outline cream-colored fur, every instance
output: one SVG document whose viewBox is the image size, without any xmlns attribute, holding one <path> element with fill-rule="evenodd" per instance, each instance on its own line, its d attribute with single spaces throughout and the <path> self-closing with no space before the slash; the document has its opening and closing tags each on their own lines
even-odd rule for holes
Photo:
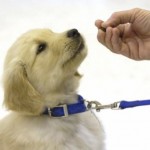
<svg viewBox="0 0 150 150">
<path fill-rule="evenodd" d="M 47 115 L 41 115 L 45 107 L 54 107 L 60 104 L 67 104 L 76 102 L 77 98 L 76 88 L 77 89 L 79 80 L 81 76 L 78 74 L 77 69 L 87 54 L 87 50 L 82 36 L 77 32 L 68 35 L 69 31 L 61 33 L 55 33 L 48 29 L 36 29 L 28 32 L 21 36 L 13 45 L 8 52 L 4 67 L 4 104 L 11 112 L 10 114 L 0 121 L 0 150 L 104 150 L 103 141 L 104 139 L 102 126 L 91 111 L 70 116 L 66 118 L 52 118 Z M 41 49 L 44 51 L 37 51 Z"/>
</svg>

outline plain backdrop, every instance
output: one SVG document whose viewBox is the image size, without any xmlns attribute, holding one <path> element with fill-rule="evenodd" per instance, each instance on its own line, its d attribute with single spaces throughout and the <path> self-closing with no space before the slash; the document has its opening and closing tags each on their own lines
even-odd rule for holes
<svg viewBox="0 0 150 150">
<path fill-rule="evenodd" d="M 34 28 L 49 28 L 56 32 L 62 32 L 69 29 L 76 28 L 82 33 L 85 38 L 89 51 L 86 59 L 81 66 L 79 70 L 83 77 L 81 81 L 81 85 L 78 91 L 84 97 L 89 100 L 97 100 L 103 104 L 108 104 L 116 101 L 125 100 L 150 99 L 150 61 L 134 61 L 117 54 L 112 53 L 98 42 L 96 37 L 97 35 L 97 30 L 94 24 L 95 20 L 99 18 L 105 20 L 114 12 L 138 7 L 145 9 L 150 9 L 150 0 L 82 0 L 78 1 L 68 0 L 6 0 L 0 0 L 0 76 L 1 80 L 0 97 L 0 118 L 3 118 L 7 113 L 4 107 L 2 107 L 3 98 L 2 79 L 3 65 L 5 56 L 8 49 L 20 34 Z M 104 110 L 96 114 L 103 124 L 106 136 L 106 146 L 107 150 L 150 150 L 150 119 L 149 115 L 150 110 L 150 106 L 143 107 L 124 110 Z"/>
</svg>

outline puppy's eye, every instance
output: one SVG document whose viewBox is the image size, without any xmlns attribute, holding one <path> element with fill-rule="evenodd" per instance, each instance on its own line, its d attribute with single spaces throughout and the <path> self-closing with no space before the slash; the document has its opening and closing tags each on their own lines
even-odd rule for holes
<svg viewBox="0 0 150 150">
<path fill-rule="evenodd" d="M 43 43 L 39 44 L 39 45 L 37 49 L 36 55 L 37 53 L 37 55 L 46 49 L 47 46 L 46 43 Z"/>
</svg>

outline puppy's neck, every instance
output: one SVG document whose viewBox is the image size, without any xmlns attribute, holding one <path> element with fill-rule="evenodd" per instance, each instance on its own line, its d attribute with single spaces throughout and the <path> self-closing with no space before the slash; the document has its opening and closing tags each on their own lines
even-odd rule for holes
<svg viewBox="0 0 150 150">
<path fill-rule="evenodd" d="M 57 82 L 57 86 L 55 86 L 55 88 L 51 86 L 51 87 L 48 92 L 43 95 L 46 105 L 46 106 L 53 107 L 54 107 L 61 104 L 69 104 L 73 103 L 77 101 L 77 93 L 76 91 L 78 87 L 79 83 L 79 81 L 81 77 L 78 73 L 77 73 L 72 76 L 68 76 L 66 77 L 61 81 L 58 80 Z"/>
</svg>

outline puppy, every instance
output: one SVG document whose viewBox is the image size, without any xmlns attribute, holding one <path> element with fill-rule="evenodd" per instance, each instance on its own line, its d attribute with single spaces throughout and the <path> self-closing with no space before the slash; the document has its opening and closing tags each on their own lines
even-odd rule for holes
<svg viewBox="0 0 150 150">
<path fill-rule="evenodd" d="M 103 133 L 103 129 L 100 123 L 90 110 L 85 109 L 82 96 L 77 95 L 76 91 L 81 77 L 77 70 L 87 53 L 87 49 L 84 41 L 78 30 L 74 29 L 61 33 L 55 33 L 48 29 L 35 29 L 23 34 L 13 45 L 9 50 L 4 65 L 4 105 L 12 112 L 0 121 L 0 150 L 104 150 L 104 146 L 103 142 L 104 138 Z M 54 115 L 52 110 L 58 112 Z M 75 113 L 71 111 L 78 111 Z M 82 107 L 82 110 L 78 109 Z"/>
</svg>

